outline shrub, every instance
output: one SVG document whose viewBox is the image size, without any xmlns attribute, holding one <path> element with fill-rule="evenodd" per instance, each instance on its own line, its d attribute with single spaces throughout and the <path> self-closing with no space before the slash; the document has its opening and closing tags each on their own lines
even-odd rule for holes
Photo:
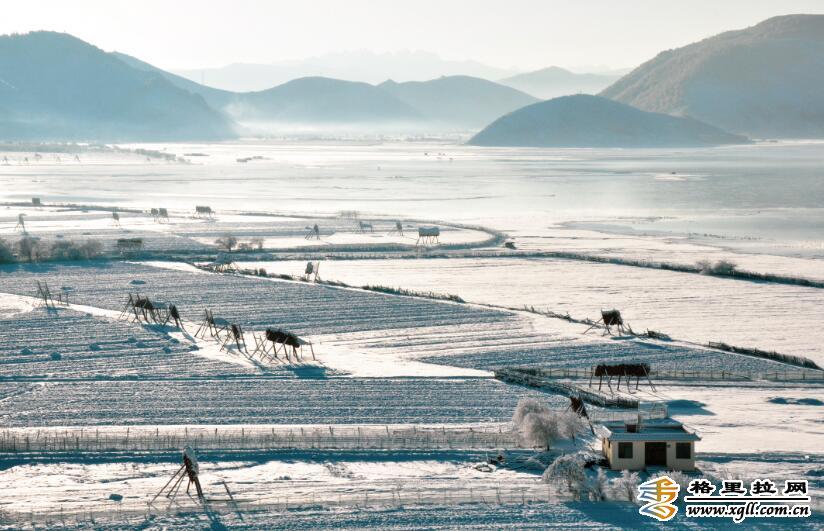
<svg viewBox="0 0 824 531">
<path fill-rule="evenodd" d="M 722 259 L 713 263 L 708 260 L 702 260 L 696 263 L 697 267 L 702 274 L 713 275 L 732 275 L 735 273 L 737 266 L 734 262 Z"/>
<path fill-rule="evenodd" d="M 584 468 L 585 460 L 582 454 L 577 453 L 563 455 L 557 458 L 545 471 L 542 477 L 544 482 L 549 483 L 559 480 L 576 499 L 580 499 L 585 487 L 585 483 L 586 477 Z"/>
<path fill-rule="evenodd" d="M 525 397 L 520 399 L 516 407 L 512 420 L 516 427 L 519 427 L 524 418 L 530 413 L 549 414 L 551 412 L 548 406 L 539 400 L 532 398 Z"/>
<path fill-rule="evenodd" d="M 640 481 L 638 473 L 624 470 L 619 478 L 616 478 L 612 483 L 611 489 L 613 498 L 617 500 L 624 500 L 632 502 L 636 502 L 638 487 Z"/>
<path fill-rule="evenodd" d="M 25 236 L 19 240 L 16 245 L 17 251 L 20 258 L 29 262 L 34 262 L 38 261 L 44 257 L 45 253 L 40 244 L 39 239 L 29 236 Z"/>
<path fill-rule="evenodd" d="M 609 485 L 609 481 L 603 468 L 598 468 L 596 477 L 589 482 L 587 486 L 587 490 L 590 501 L 605 501 L 608 499 L 610 490 Z"/>
<path fill-rule="evenodd" d="M 10 263 L 14 262 L 14 255 L 11 248 L 5 240 L 0 239 L 0 263 Z"/>
<path fill-rule="evenodd" d="M 53 243 L 50 250 L 51 258 L 55 260 L 86 260 L 91 259 L 99 255 L 102 251 L 102 244 L 94 240 L 87 240 L 79 244 L 73 241 L 64 241 L 60 240 Z"/>
</svg>

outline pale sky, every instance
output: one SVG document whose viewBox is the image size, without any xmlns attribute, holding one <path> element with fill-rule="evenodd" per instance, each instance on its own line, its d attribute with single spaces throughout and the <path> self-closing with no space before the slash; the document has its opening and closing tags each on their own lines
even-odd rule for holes
<svg viewBox="0 0 824 531">
<path fill-rule="evenodd" d="M 0 34 L 45 29 L 68 32 L 108 51 L 119 50 L 166 69 L 187 69 L 220 66 L 234 62 L 265 63 L 304 58 L 337 51 L 368 50 L 379 52 L 413 50 L 431 51 L 447 59 L 473 59 L 493 66 L 526 70 L 555 65 L 573 68 L 596 65 L 611 68 L 634 67 L 662 50 L 680 46 L 726 30 L 745 27 L 775 15 L 794 13 L 824 13 L 823 0 L 446 0 L 336 0 L 276 1 L 250 0 L 139 0 L 3 0 Z"/>
</svg>

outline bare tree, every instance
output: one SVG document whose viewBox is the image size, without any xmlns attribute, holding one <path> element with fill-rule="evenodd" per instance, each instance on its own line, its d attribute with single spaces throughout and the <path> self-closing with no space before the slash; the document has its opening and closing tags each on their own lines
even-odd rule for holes
<svg viewBox="0 0 824 531">
<path fill-rule="evenodd" d="M 237 238 L 231 234 L 227 234 L 215 240 L 215 243 L 219 248 L 224 249 L 228 252 L 230 252 L 237 246 L 238 242 Z"/>
<path fill-rule="evenodd" d="M 512 420 L 513 424 L 518 428 L 528 413 L 550 414 L 551 412 L 548 406 L 543 402 L 534 398 L 525 397 L 520 399 L 516 407 Z"/>
<path fill-rule="evenodd" d="M 577 453 L 561 455 L 546 469 L 542 477 L 544 482 L 551 483 L 554 481 L 560 481 L 565 485 L 567 489 L 576 499 L 580 499 L 585 489 L 585 482 L 586 478 L 584 468 L 584 460 L 582 456 Z"/>
<path fill-rule="evenodd" d="M 521 424 L 519 432 L 524 441 L 535 447 L 541 447 L 549 450 L 552 444 L 560 438 L 558 419 L 556 415 L 543 413 L 529 413 L 524 418 Z"/>
</svg>

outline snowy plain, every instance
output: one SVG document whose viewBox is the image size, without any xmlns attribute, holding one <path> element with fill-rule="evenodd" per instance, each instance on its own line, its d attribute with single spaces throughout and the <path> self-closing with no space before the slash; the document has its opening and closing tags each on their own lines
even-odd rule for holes
<svg viewBox="0 0 824 531">
<path fill-rule="evenodd" d="M 594 318 L 603 307 L 619 307 L 635 330 L 651 328 L 691 342 L 720 341 L 822 359 L 819 319 L 824 307 L 820 289 L 530 255 L 536 252 L 565 252 L 691 265 L 700 260 L 732 260 L 743 270 L 820 280 L 824 277 L 824 193 L 819 172 L 824 145 L 792 143 L 695 150 L 501 150 L 428 143 L 244 143 L 134 146 L 179 154 L 198 152 L 209 155 L 176 162 L 121 152 L 80 154 L 78 160 L 12 152 L 0 175 L 0 239 L 16 240 L 18 215 L 24 212 L 28 231 L 44 241 L 96 239 L 111 253 L 116 238 L 143 237 L 153 262 L 117 261 L 0 266 L 0 419 L 16 430 L 191 426 L 436 424 L 504 427 L 520 397 L 535 396 L 562 410 L 568 399 L 492 380 L 494 368 L 514 364 L 585 368 L 602 361 L 646 361 L 657 367 L 764 371 L 780 365 L 772 361 L 704 349 L 687 343 L 604 337 L 562 320 L 487 306 L 530 307 Z M 329 505 L 348 492 L 357 495 L 332 513 L 318 508 L 246 515 L 248 528 L 272 528 L 283 513 L 292 527 L 309 526 L 319 518 L 344 526 L 546 526 L 617 527 L 642 524 L 633 505 L 555 502 L 522 506 L 493 501 L 500 484 L 541 490 L 539 472 L 475 471 L 484 454 L 438 452 L 413 455 L 332 455 L 205 456 L 203 472 L 214 489 L 223 477 L 237 495 L 260 501 L 293 489 Z M 822 464 L 821 385 L 808 382 L 715 383 L 666 384 L 643 396 L 669 402 L 672 415 L 699 430 L 698 467 L 717 475 L 802 476 L 820 490 Z M 4 459 L 0 484 L 14 493 L 0 510 L 22 515 L 33 506 L 55 520 L 62 505 L 118 511 L 108 495 L 117 491 L 142 504 L 177 467 L 175 455 L 123 455 L 54 454 Z M 313 340 L 319 356 L 298 364 L 264 363 L 188 333 L 116 320 L 129 291 L 179 305 L 187 328 L 197 326 L 206 307 L 253 332 L 280 325 Z M 323 279 L 460 295 L 469 305 L 280 280 L 217 275 L 167 260 L 215 255 L 215 239 L 228 233 L 250 243 L 257 238 L 272 256 L 247 261 L 245 265 L 300 276 L 307 259 L 320 260 Z M 47 313 L 31 300 L 35 278 L 69 290 L 72 306 Z M 359 498 L 363 492 L 390 492 L 398 482 L 411 493 L 422 489 L 431 500 L 382 503 L 373 508 Z M 143 527 L 215 525 L 214 515 L 185 511 L 179 515 L 155 515 Z M 476 486 L 490 495 L 483 503 L 426 508 L 445 491 L 464 494 Z M 414 250 L 417 226 L 442 226 L 442 247 Z M 499 231 L 507 233 L 524 256 L 483 257 L 503 250 L 483 247 Z M 170 221 L 157 224 L 145 211 L 158 206 L 170 208 Z M 195 204 L 214 207 L 215 220 L 192 218 Z M 34 196 L 46 202 L 83 205 L 36 208 L 25 204 Z M 375 226 L 375 233 L 361 233 L 352 212 Z M 322 240 L 305 240 L 307 228 L 318 223 Z M 388 234 L 397 220 L 404 220 L 406 236 Z M 218 519 L 236 523 L 244 516 L 225 510 Z M 435 259 L 427 256 L 449 249 L 465 254 Z M 116 226 L 108 209 L 121 208 L 121 226 Z M 252 156 L 263 158 L 240 164 L 235 159 Z"/>
</svg>

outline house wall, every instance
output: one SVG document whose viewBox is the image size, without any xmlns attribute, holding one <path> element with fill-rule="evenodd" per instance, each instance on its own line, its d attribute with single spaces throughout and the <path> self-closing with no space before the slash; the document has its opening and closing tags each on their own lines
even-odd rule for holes
<svg viewBox="0 0 824 531">
<path fill-rule="evenodd" d="M 612 470 L 641 470 L 646 467 L 645 460 L 645 442 L 641 441 L 633 441 L 633 457 L 629 459 L 622 459 L 618 457 L 618 443 L 603 439 L 602 446 L 603 452 L 609 463 Z M 671 441 L 667 443 L 667 469 L 676 470 L 691 471 L 695 469 L 695 453 L 694 442 L 689 442 L 691 449 L 691 459 L 676 459 L 676 442 Z"/>
</svg>

